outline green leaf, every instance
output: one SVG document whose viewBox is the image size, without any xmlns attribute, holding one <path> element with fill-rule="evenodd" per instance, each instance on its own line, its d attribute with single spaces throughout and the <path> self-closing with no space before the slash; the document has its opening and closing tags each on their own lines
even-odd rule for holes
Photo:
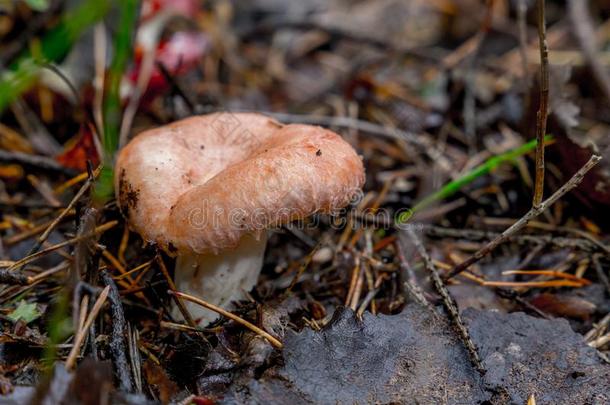
<svg viewBox="0 0 610 405">
<path fill-rule="evenodd" d="M 29 303 L 24 300 L 21 300 L 17 308 L 8 315 L 8 317 L 11 321 L 16 322 L 20 319 L 27 323 L 29 323 L 40 317 L 41 315 L 37 308 L 37 305 L 34 303 Z"/>
<path fill-rule="evenodd" d="M 103 169 L 94 192 L 95 203 L 102 204 L 109 200 L 113 194 L 113 177 L 114 157 L 119 147 L 120 128 L 123 117 L 122 106 L 120 94 L 120 84 L 129 62 L 133 55 L 133 42 L 137 23 L 139 4 L 138 0 L 124 0 L 117 3 L 120 14 L 117 30 L 114 39 L 114 55 L 106 77 L 107 86 L 103 106 L 103 148 L 104 152 Z"/>
<path fill-rule="evenodd" d="M 34 84 L 41 68 L 41 63 L 56 62 L 62 59 L 69 51 L 71 47 L 85 30 L 93 25 L 104 16 L 110 8 L 111 2 L 104 0 L 83 0 L 79 5 L 65 13 L 56 27 L 47 32 L 41 39 L 41 55 L 34 55 L 28 48 L 9 66 L 0 73 L 0 112 L 10 105 L 13 101 Z"/>
<path fill-rule="evenodd" d="M 49 1 L 47 0 L 25 0 L 26 3 L 32 10 L 41 12 L 46 11 L 49 7 Z"/>
</svg>

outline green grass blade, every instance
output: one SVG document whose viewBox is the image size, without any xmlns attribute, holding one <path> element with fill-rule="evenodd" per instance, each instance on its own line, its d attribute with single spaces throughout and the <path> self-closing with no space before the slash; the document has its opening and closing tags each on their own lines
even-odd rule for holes
<svg viewBox="0 0 610 405">
<path fill-rule="evenodd" d="M 102 0 L 85 0 L 81 5 L 69 11 L 62 17 L 61 22 L 41 39 L 40 55 L 32 55 L 30 51 L 24 52 L 0 77 L 0 114 L 12 102 L 24 92 L 28 90 L 34 83 L 43 64 L 50 62 L 56 62 L 62 59 L 69 51 L 74 43 L 86 29 L 102 18 L 110 8 L 110 2 Z"/>
<path fill-rule="evenodd" d="M 404 224 L 416 213 L 436 202 L 443 200 L 457 192 L 478 178 L 489 173 L 500 165 L 508 161 L 511 161 L 532 151 L 536 148 L 537 141 L 534 139 L 521 146 L 490 158 L 482 164 L 474 168 L 460 177 L 450 182 L 437 191 L 425 197 L 407 211 L 400 214 L 396 220 L 398 224 Z M 548 142 L 552 140 L 552 136 L 547 135 L 544 140 Z"/>
<path fill-rule="evenodd" d="M 103 105 L 103 147 L 104 151 L 103 168 L 97 183 L 94 194 L 96 200 L 102 203 L 111 198 L 113 191 L 113 173 L 114 159 L 118 146 L 120 128 L 122 117 L 122 108 L 120 94 L 120 83 L 133 52 L 132 42 L 134 37 L 139 4 L 138 0 L 125 0 L 118 3 L 120 11 L 120 17 L 118 29 L 114 41 L 114 56 L 107 75 L 107 87 Z"/>
<path fill-rule="evenodd" d="M 112 162 L 113 157 L 117 149 L 122 112 L 120 94 L 120 86 L 122 78 L 133 52 L 132 43 L 135 31 L 138 6 L 138 0 L 125 0 L 119 2 L 120 16 L 119 24 L 114 41 L 114 56 L 107 74 L 107 92 L 104 99 L 103 110 L 104 133 L 103 142 L 105 155 L 105 163 Z"/>
</svg>

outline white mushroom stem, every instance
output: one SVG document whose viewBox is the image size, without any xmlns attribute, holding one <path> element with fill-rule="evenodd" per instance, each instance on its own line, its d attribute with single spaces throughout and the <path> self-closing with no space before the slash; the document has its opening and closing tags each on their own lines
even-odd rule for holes
<svg viewBox="0 0 610 405">
<path fill-rule="evenodd" d="M 257 241 L 253 235 L 244 235 L 236 248 L 223 251 L 218 254 L 199 254 L 181 255 L 177 258 L 174 278 L 177 290 L 199 298 L 210 303 L 226 309 L 230 307 L 231 302 L 245 299 L 245 293 L 251 290 L 256 283 L 262 267 L 267 238 L 264 232 Z M 199 325 L 204 326 L 218 318 L 218 314 L 191 302 L 184 301 L 185 305 L 190 314 Z M 175 317 L 180 317 L 179 312 L 174 308 Z"/>
</svg>

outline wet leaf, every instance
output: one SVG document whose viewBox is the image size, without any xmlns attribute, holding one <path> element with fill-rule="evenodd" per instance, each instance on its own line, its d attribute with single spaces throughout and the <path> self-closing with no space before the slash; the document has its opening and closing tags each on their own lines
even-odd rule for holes
<svg viewBox="0 0 610 405">
<path fill-rule="evenodd" d="M 502 314 L 493 311 L 465 310 L 464 317 L 487 372 L 483 377 L 473 369 L 463 346 L 444 319 L 416 306 L 409 306 L 403 313 L 393 316 L 365 314 L 361 321 L 350 310 L 338 310 L 329 325 L 320 332 L 309 330 L 296 334 L 288 334 L 284 339 L 283 365 L 267 369 L 258 379 L 237 377 L 224 399 L 225 403 L 318 403 L 322 404 L 391 403 L 437 403 L 525 403 L 533 391 L 539 403 L 607 403 L 610 399 L 610 367 L 602 362 L 594 349 L 586 345 L 582 336 L 572 331 L 566 320 L 541 320 L 522 313 Z"/>
</svg>

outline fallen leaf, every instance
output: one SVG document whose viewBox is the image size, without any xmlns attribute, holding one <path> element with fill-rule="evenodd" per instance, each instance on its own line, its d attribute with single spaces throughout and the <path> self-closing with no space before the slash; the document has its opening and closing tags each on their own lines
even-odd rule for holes
<svg viewBox="0 0 610 405">
<path fill-rule="evenodd" d="M 582 336 L 573 331 L 564 319 L 543 320 L 521 313 L 503 314 L 493 311 L 467 310 L 462 313 L 486 371 L 483 377 L 473 369 L 463 345 L 445 320 L 418 306 L 412 305 L 400 314 L 394 316 L 365 314 L 360 321 L 351 310 L 338 310 L 329 325 L 319 332 L 308 329 L 285 336 L 282 365 L 268 368 L 257 379 L 237 375 L 222 403 L 306 404 L 411 403 L 502 403 L 526 403 L 531 393 L 535 392 L 538 403 L 582 403 L 601 404 L 610 402 L 610 366 L 602 362 L 595 350 L 587 345 Z"/>
<path fill-rule="evenodd" d="M 546 293 L 541 293 L 530 300 L 530 303 L 544 312 L 555 316 L 581 320 L 586 321 L 596 310 L 596 305 L 585 299 L 575 296 Z"/>
<path fill-rule="evenodd" d="M 56 157 L 56 160 L 61 164 L 66 167 L 81 171 L 85 171 L 87 169 L 86 162 L 90 159 L 94 166 L 99 163 L 99 158 L 92 133 L 86 126 L 82 126 L 78 134 L 66 143 L 61 154 Z"/>
<path fill-rule="evenodd" d="M 29 323 L 35 320 L 41 316 L 40 312 L 39 312 L 35 303 L 29 303 L 23 300 L 19 303 L 18 307 L 7 316 L 11 321 L 16 322 L 20 319 L 27 323 Z"/>
<path fill-rule="evenodd" d="M 169 378 L 165 371 L 162 367 L 150 360 L 146 360 L 142 367 L 147 383 L 157 391 L 159 399 L 163 404 L 167 404 L 171 399 L 179 390 L 177 384 Z"/>
</svg>

